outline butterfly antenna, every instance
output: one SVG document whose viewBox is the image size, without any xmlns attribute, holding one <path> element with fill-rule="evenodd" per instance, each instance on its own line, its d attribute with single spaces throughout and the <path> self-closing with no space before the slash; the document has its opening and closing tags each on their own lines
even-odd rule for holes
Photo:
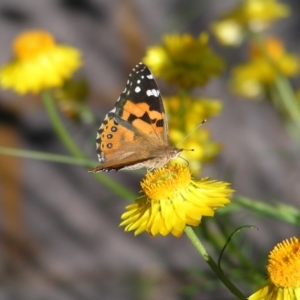
<svg viewBox="0 0 300 300">
<path fill-rule="evenodd" d="M 191 135 L 201 126 L 208 120 L 205 119 L 199 124 L 187 135 L 176 145 L 176 147 L 184 141 Z M 191 151 L 194 151 L 194 149 L 191 149 Z"/>
</svg>

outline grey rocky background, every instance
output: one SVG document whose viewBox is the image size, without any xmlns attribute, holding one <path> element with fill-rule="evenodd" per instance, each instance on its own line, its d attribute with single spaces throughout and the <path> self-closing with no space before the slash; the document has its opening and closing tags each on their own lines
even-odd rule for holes
<svg viewBox="0 0 300 300">
<path fill-rule="evenodd" d="M 83 168 L 31 160 L 19 159 L 17 168 L 22 180 L 21 204 L 23 217 L 20 221 L 27 243 L 16 243 L 3 233 L 0 246 L 0 300 L 29 300 L 41 299 L 58 300 L 129 299 L 166 300 L 187 299 L 182 296 L 182 289 L 189 281 L 185 271 L 196 266 L 207 268 L 186 238 L 161 237 L 151 238 L 146 234 L 135 237 L 118 226 L 126 202 L 96 181 Z M 147 46 L 159 43 L 162 34 L 176 32 L 190 32 L 196 35 L 207 27 L 211 21 L 236 2 L 231 0 L 177 1 L 173 0 L 161 1 L 48 0 L 0 0 L 0 65 L 11 57 L 10 43 L 19 32 L 26 29 L 43 28 L 53 33 L 59 41 L 80 48 L 84 56 L 84 66 L 82 72 L 87 76 L 92 87 L 91 105 L 101 119 L 113 105 L 127 79 L 128 72 L 142 57 Z M 299 171 L 299 149 L 286 134 L 279 117 L 269 103 L 241 101 L 229 93 L 224 78 L 212 81 L 200 94 L 224 101 L 224 110 L 220 117 L 211 120 L 205 125 L 211 130 L 213 138 L 224 145 L 224 150 L 215 163 L 205 168 L 203 174 L 219 180 L 231 180 L 237 194 L 268 201 L 280 200 L 299 207 L 300 194 Z M 18 134 L 19 147 L 32 150 L 68 154 L 54 135 L 47 117 L 38 100 L 28 96 L 21 98 L 10 92 L 1 92 L 0 104 L 1 116 L 6 116 L 8 111 L 13 111 L 8 123 Z M 235 215 L 236 225 L 251 224 L 258 226 L 260 231 L 246 232 L 247 242 L 257 253 L 264 254 L 276 243 L 299 233 L 296 228 L 243 212 Z M 291 52 L 299 53 L 299 3 L 295 0 L 283 2 L 291 4 L 293 16 L 279 22 L 273 27 L 273 33 L 282 37 Z M 97 128 L 85 125 L 79 126 L 66 121 L 66 125 L 73 135 L 75 140 L 88 155 L 96 160 L 96 154 L 86 141 L 86 137 L 94 138 Z M 139 188 L 140 173 L 121 173 L 108 175 L 137 192 Z M 193 299 L 234 299 L 228 294 L 206 292 L 197 294 Z M 136 53 L 128 53 L 128 46 L 122 37 L 128 31 L 141 38 L 131 41 L 137 44 Z M 222 54 L 231 63 L 243 57 L 230 57 L 230 50 Z M 277 151 L 294 154 L 294 156 L 278 156 Z M 7 245 L 13 249 L 8 255 Z"/>
</svg>

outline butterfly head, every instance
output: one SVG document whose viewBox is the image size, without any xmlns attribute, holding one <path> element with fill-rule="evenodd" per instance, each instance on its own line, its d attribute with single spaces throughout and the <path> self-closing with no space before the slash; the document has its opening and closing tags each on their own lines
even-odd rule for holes
<svg viewBox="0 0 300 300">
<path fill-rule="evenodd" d="M 175 147 L 171 147 L 173 148 L 170 148 L 169 154 L 170 160 L 175 158 L 179 156 L 180 154 L 184 149 L 179 149 Z"/>
</svg>

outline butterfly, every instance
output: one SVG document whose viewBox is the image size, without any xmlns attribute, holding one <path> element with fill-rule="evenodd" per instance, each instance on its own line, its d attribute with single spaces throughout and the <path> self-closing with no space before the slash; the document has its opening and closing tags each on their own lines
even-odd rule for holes
<svg viewBox="0 0 300 300">
<path fill-rule="evenodd" d="M 147 66 L 141 62 L 135 66 L 130 74 L 125 88 L 118 99 L 114 107 L 106 116 L 102 124 L 97 132 L 96 144 L 96 148 L 99 160 L 102 163 L 89 171 L 91 172 L 130 170 L 140 169 L 144 167 L 150 170 L 162 167 L 172 159 L 178 156 L 183 149 L 170 146 L 168 140 L 168 123 L 159 89 L 153 75 Z"/>
</svg>

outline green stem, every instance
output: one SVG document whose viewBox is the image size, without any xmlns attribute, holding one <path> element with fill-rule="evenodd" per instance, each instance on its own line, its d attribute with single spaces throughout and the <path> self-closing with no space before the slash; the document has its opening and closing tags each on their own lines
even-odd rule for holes
<svg viewBox="0 0 300 300">
<path fill-rule="evenodd" d="M 51 96 L 48 92 L 43 92 L 42 95 L 43 102 L 51 122 L 56 133 L 61 141 L 71 154 L 75 157 L 79 158 L 83 158 L 84 154 L 79 150 L 77 146 L 73 141 L 69 134 L 65 128 L 58 114 L 53 100 Z"/>
<path fill-rule="evenodd" d="M 47 161 L 51 162 L 62 163 L 78 165 L 92 167 L 95 163 L 94 161 L 84 158 L 76 158 L 68 156 L 50 153 L 44 152 L 19 149 L 4 147 L 0 147 L 0 154 L 25 158 Z"/>
<path fill-rule="evenodd" d="M 85 155 L 81 152 L 77 146 L 73 141 L 71 137 L 61 121 L 54 102 L 51 96 L 48 92 L 42 92 L 42 98 L 47 112 L 54 129 L 61 141 L 68 150 L 75 158 L 82 159 L 86 159 Z M 93 176 L 116 194 L 125 198 L 132 199 L 135 194 L 134 194 L 108 177 L 101 173 L 93 173 Z"/>
<path fill-rule="evenodd" d="M 275 219 L 283 221 L 294 225 L 299 226 L 300 212 L 298 208 L 289 205 L 283 204 L 280 202 L 275 202 L 270 204 L 245 197 L 241 196 L 235 198 L 232 202 L 232 209 L 235 209 L 235 207 L 244 208 L 263 216 L 271 217 Z"/>
<path fill-rule="evenodd" d="M 252 36 L 257 43 L 260 47 L 264 54 L 265 58 L 274 69 L 274 73 L 278 74 L 275 80 L 274 86 L 279 96 L 276 96 L 272 90 L 271 94 L 275 107 L 280 109 L 281 113 L 286 114 L 287 111 L 290 118 L 297 128 L 287 127 L 288 131 L 293 134 L 293 135 L 299 142 L 300 120 L 300 104 L 299 100 L 296 96 L 294 91 L 289 81 L 279 68 L 277 63 L 270 56 L 267 50 L 261 34 L 257 35 Z"/>
<path fill-rule="evenodd" d="M 247 300 L 247 298 L 239 290 L 228 278 L 218 266 L 210 256 L 201 242 L 190 226 L 186 226 L 185 231 L 186 234 L 199 253 L 204 259 L 208 264 L 214 272 L 228 289 L 239 299 L 243 300 Z"/>
<path fill-rule="evenodd" d="M 286 78 L 282 76 L 278 76 L 275 82 L 275 85 L 284 105 L 285 108 L 289 115 L 292 119 L 300 131 L 300 103 L 293 90 L 289 82 Z"/>
</svg>

